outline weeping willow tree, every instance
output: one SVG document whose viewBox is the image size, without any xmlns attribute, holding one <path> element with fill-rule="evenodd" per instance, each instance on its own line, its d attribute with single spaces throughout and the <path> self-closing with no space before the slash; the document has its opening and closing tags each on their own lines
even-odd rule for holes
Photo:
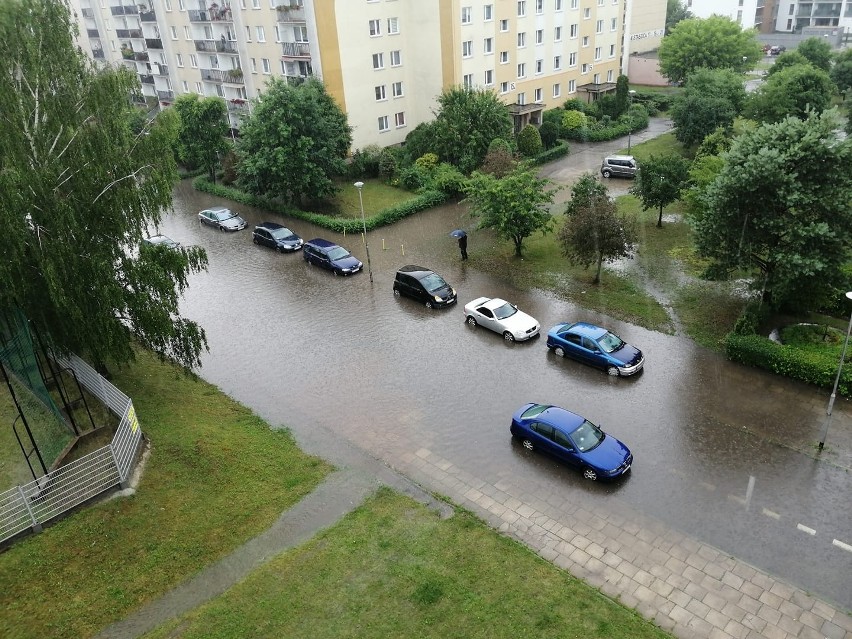
<svg viewBox="0 0 852 639">
<path fill-rule="evenodd" d="M 206 254 L 198 247 L 175 249 L 139 247 L 141 240 L 170 206 L 176 171 L 172 149 L 177 130 L 175 114 L 166 112 L 136 129 L 129 97 L 139 91 L 138 78 L 126 68 L 96 69 L 75 44 L 76 27 L 65 0 L 4 0 L 0 5 L 0 220 L 0 308 L 21 308 L 34 328 L 60 350 L 78 352 L 100 365 L 131 361 L 134 341 L 190 367 L 199 364 L 200 353 L 208 347 L 202 327 L 179 316 L 178 303 L 189 274 L 206 268 Z"/>
</svg>

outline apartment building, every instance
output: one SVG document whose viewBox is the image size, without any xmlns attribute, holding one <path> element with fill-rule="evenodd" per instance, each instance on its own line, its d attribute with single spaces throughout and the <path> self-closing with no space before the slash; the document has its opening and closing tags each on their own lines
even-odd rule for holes
<svg viewBox="0 0 852 639">
<path fill-rule="evenodd" d="M 309 76 L 319 77 L 347 114 L 353 130 L 353 148 L 399 144 L 413 127 L 434 117 L 438 96 L 449 87 L 459 85 L 493 90 L 508 105 L 518 127 L 540 121 L 542 111 L 574 97 L 590 101 L 612 90 L 633 35 L 640 32 L 646 44 L 660 41 L 665 20 L 666 0 L 132 0 L 71 0 L 78 16 L 81 47 L 102 64 L 125 64 L 139 74 L 142 90 L 138 100 L 167 109 L 177 96 L 189 92 L 225 99 L 232 128 L 238 130 L 240 117 L 250 109 L 249 99 L 260 95 L 267 80 L 274 76 L 296 83 Z"/>
<path fill-rule="evenodd" d="M 774 27 L 776 31 L 789 32 L 800 32 L 804 29 L 812 27 L 837 27 L 846 32 L 852 31 L 852 0 L 838 0 L 830 1 L 810 0 L 806 1 L 800 0 L 777 1 L 779 6 Z"/>
</svg>

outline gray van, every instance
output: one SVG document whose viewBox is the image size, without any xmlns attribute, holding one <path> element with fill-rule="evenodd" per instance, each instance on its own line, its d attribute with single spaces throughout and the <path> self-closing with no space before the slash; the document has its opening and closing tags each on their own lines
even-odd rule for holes
<svg viewBox="0 0 852 639">
<path fill-rule="evenodd" d="M 634 157 L 627 155 L 614 155 L 605 157 L 602 162 L 600 171 L 604 178 L 617 177 L 635 177 L 638 168 Z"/>
<path fill-rule="evenodd" d="M 422 266 L 408 265 L 398 269 L 394 280 L 393 291 L 395 296 L 404 295 L 425 304 L 426 308 L 436 308 L 445 307 L 456 303 L 457 299 L 455 290 L 439 275 L 433 271 Z"/>
</svg>

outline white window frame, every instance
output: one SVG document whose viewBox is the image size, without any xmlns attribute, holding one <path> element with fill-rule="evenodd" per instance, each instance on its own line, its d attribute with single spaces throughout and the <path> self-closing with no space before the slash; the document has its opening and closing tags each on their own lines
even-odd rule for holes
<svg viewBox="0 0 852 639">
<path fill-rule="evenodd" d="M 390 130 L 387 116 L 379 116 L 377 120 L 378 130 L 381 134 Z"/>
<path fill-rule="evenodd" d="M 517 35 L 517 47 L 520 48 L 525 48 L 526 44 L 526 33 L 524 32 L 519 32 Z"/>
<path fill-rule="evenodd" d="M 393 83 L 392 84 L 392 97 L 395 98 L 404 97 L 404 86 L 402 81 L 398 81 Z"/>
<path fill-rule="evenodd" d="M 556 82 L 553 86 L 552 91 L 552 97 L 555 98 L 559 98 L 561 95 L 561 84 Z"/>
<path fill-rule="evenodd" d="M 271 74 L 271 67 L 270 60 L 267 58 L 262 58 L 261 61 L 262 70 L 263 74 Z"/>
<path fill-rule="evenodd" d="M 562 56 L 560 55 L 556 55 L 558 56 L 554 56 L 553 63 L 553 70 L 556 71 L 560 71 L 562 68 Z"/>
<path fill-rule="evenodd" d="M 381 20 L 377 19 L 372 19 L 368 21 L 368 28 L 370 37 L 377 37 L 381 36 Z"/>
<path fill-rule="evenodd" d="M 374 88 L 375 101 L 379 102 L 387 100 L 386 91 L 386 85 L 376 85 Z"/>
<path fill-rule="evenodd" d="M 256 29 L 256 41 L 260 43 L 261 42 L 265 42 L 265 30 L 263 26 L 257 26 Z"/>
<path fill-rule="evenodd" d="M 526 17 L 526 0 L 517 0 L 517 17 Z"/>
<path fill-rule="evenodd" d="M 462 41 L 462 58 L 471 58 L 473 55 L 473 40 Z"/>
<path fill-rule="evenodd" d="M 372 66 L 373 70 L 380 70 L 385 68 L 384 65 L 383 52 L 372 54 Z"/>
<path fill-rule="evenodd" d="M 487 4 L 483 6 L 483 19 L 485 22 L 489 22 L 493 20 L 493 4 Z"/>
<path fill-rule="evenodd" d="M 390 50 L 390 67 L 398 67 L 402 65 L 401 58 L 401 50 Z"/>
<path fill-rule="evenodd" d="M 388 35 L 395 35 L 400 33 L 399 21 L 398 17 L 387 18 L 387 31 Z"/>
<path fill-rule="evenodd" d="M 469 6 L 461 8 L 461 25 L 467 25 L 472 23 L 472 7 Z"/>
<path fill-rule="evenodd" d="M 484 72 L 484 83 L 483 81 L 484 86 L 493 86 L 494 82 L 494 71 L 491 69 L 486 69 Z"/>
<path fill-rule="evenodd" d="M 489 54 L 493 54 L 494 50 L 493 43 L 493 37 L 486 37 L 483 41 L 483 53 L 487 55 Z"/>
<path fill-rule="evenodd" d="M 509 61 L 509 56 L 508 51 L 501 51 L 500 54 L 500 64 L 507 64 Z"/>
<path fill-rule="evenodd" d="M 526 63 L 519 63 L 517 66 L 517 79 L 521 79 L 526 77 Z"/>
<path fill-rule="evenodd" d="M 405 111 L 401 112 L 394 113 L 395 123 L 395 128 L 402 128 L 406 126 Z"/>
<path fill-rule="evenodd" d="M 543 29 L 537 29 L 535 32 L 535 41 L 537 45 L 543 44 Z"/>
<path fill-rule="evenodd" d="M 554 29 L 554 42 L 561 42 L 562 40 L 562 26 L 556 26 Z"/>
</svg>

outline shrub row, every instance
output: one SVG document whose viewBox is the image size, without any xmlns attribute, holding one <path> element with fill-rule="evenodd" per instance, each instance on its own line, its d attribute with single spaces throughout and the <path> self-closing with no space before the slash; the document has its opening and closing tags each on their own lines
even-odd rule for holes
<svg viewBox="0 0 852 639">
<path fill-rule="evenodd" d="M 838 365 L 837 359 L 829 352 L 807 351 L 780 344 L 760 335 L 742 335 L 730 332 L 725 338 L 725 348 L 728 358 L 736 362 L 765 369 L 781 375 L 827 388 L 833 387 Z M 838 393 L 845 396 L 852 396 L 852 367 L 844 367 L 838 387 Z"/>
<path fill-rule="evenodd" d="M 570 151 L 570 146 L 568 141 L 564 140 L 560 140 L 557 145 L 540 153 L 531 160 L 534 165 L 542 165 L 568 155 Z"/>
<path fill-rule="evenodd" d="M 293 218 L 300 219 L 321 227 L 340 233 L 360 232 L 363 227 L 361 220 L 356 218 L 336 218 L 317 213 L 304 211 L 275 199 L 252 195 L 236 188 L 213 183 L 205 176 L 198 176 L 193 183 L 194 188 L 217 196 Z M 434 207 L 443 203 L 448 199 L 444 193 L 434 190 L 428 190 L 409 200 L 383 210 L 366 219 L 367 231 L 393 223 L 414 213 Z"/>
</svg>

